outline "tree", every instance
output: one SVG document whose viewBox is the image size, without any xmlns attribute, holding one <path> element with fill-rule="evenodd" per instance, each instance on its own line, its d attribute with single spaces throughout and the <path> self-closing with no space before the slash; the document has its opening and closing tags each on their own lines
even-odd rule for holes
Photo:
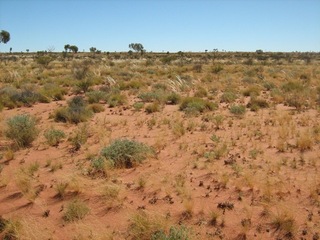
<svg viewBox="0 0 320 240">
<path fill-rule="evenodd" d="M 10 53 L 12 53 L 12 47 L 10 47 Z"/>
<path fill-rule="evenodd" d="M 97 51 L 98 50 L 94 47 L 92 47 L 88 50 L 91 50 L 89 51 L 93 53 Z"/>
<path fill-rule="evenodd" d="M 73 53 L 77 53 L 78 51 L 78 47 L 74 45 L 70 45 L 72 46 L 69 46 L 69 48 Z"/>
<path fill-rule="evenodd" d="M 70 45 L 68 44 L 67 43 L 64 47 L 66 53 L 70 48 Z"/>
<path fill-rule="evenodd" d="M 4 30 L 3 29 L 0 33 L 0 44 L 2 41 L 5 45 L 9 40 L 10 42 L 10 33 Z"/>
<path fill-rule="evenodd" d="M 129 43 L 129 48 L 134 50 L 134 51 L 143 53 L 145 51 L 143 45 L 140 43 L 131 43 L 130 45 Z"/>
</svg>

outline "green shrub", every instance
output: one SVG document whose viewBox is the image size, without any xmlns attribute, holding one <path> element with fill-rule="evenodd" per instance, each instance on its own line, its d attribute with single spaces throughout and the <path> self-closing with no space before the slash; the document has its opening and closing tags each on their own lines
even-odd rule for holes
<svg viewBox="0 0 320 240">
<path fill-rule="evenodd" d="M 197 114 L 202 113 L 206 111 L 211 111 L 216 109 L 217 107 L 217 105 L 215 103 L 201 99 L 202 98 L 191 97 L 187 97 L 183 99 L 181 104 L 180 105 L 180 110 L 185 112 L 188 114 Z"/>
<path fill-rule="evenodd" d="M 240 115 L 238 116 L 243 115 L 244 115 L 246 111 L 246 107 L 242 105 L 234 105 L 230 107 L 230 112 L 235 115 Z"/>
<path fill-rule="evenodd" d="M 44 135 L 47 141 L 50 146 L 58 146 L 62 139 L 66 137 L 65 133 L 61 130 L 53 129 L 53 128 L 46 131 L 45 131 Z"/>
<path fill-rule="evenodd" d="M 187 240 L 191 239 L 190 234 L 190 230 L 184 226 L 180 226 L 178 227 L 172 226 L 169 231 L 168 235 L 167 236 L 163 230 L 162 230 L 155 233 L 151 236 L 151 240 Z"/>
<path fill-rule="evenodd" d="M 97 90 L 95 91 L 91 91 L 86 93 L 87 99 L 88 97 L 88 102 L 91 103 L 98 103 L 102 100 L 105 100 L 106 98 L 106 93 L 102 91 L 97 91 Z"/>
<path fill-rule="evenodd" d="M 38 135 L 38 130 L 36 126 L 36 121 L 34 117 L 27 115 L 17 115 L 15 116 L 10 118 L 7 122 L 7 128 L 5 132 L 6 137 L 14 141 L 18 148 L 19 147 L 26 147 L 30 146 L 33 141 L 35 140 Z"/>
<path fill-rule="evenodd" d="M 90 211 L 89 206 L 88 208 L 87 204 L 82 201 L 79 200 L 75 200 L 71 202 L 66 206 L 66 211 L 64 214 L 63 219 L 68 222 L 73 222 L 77 220 L 83 219 Z"/>
<path fill-rule="evenodd" d="M 106 147 L 101 151 L 101 155 L 106 158 L 106 160 L 111 162 L 114 167 L 121 168 L 129 168 L 140 163 L 144 160 L 149 156 L 154 156 L 154 152 L 152 148 L 147 145 L 133 140 L 123 139 L 118 139 L 113 142 L 107 147 Z"/>
<path fill-rule="evenodd" d="M 145 87 L 145 83 L 141 81 L 137 80 L 133 80 L 129 81 L 124 81 L 120 82 L 119 86 L 120 90 L 126 90 L 135 89 L 137 90 L 143 87 L 144 85 Z"/>
<path fill-rule="evenodd" d="M 138 97 L 144 102 L 156 102 L 154 101 L 161 103 L 165 103 L 166 99 L 166 94 L 163 90 L 159 89 L 151 92 L 144 92 L 140 94 L 139 95 Z"/>
<path fill-rule="evenodd" d="M 114 93 L 116 94 L 112 94 L 108 96 L 107 103 L 108 103 L 110 108 L 123 105 L 127 102 L 127 100 L 126 96 L 118 93 Z"/>
<path fill-rule="evenodd" d="M 133 104 L 133 109 L 134 107 L 135 111 L 139 111 L 144 107 L 144 103 L 140 102 L 137 102 Z"/>
</svg>

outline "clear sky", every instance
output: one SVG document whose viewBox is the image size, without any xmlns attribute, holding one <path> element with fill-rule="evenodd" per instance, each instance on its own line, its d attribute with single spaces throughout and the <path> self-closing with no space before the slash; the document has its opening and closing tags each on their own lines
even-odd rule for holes
<svg viewBox="0 0 320 240">
<path fill-rule="evenodd" d="M 8 30 L 11 35 L 11 40 L 6 44 L 0 44 L 0 51 L 8 51 L 11 46 L 14 51 L 39 51 L 54 47 L 56 51 L 63 51 L 65 44 L 77 45 L 80 51 L 89 51 L 90 46 L 104 51 L 128 51 L 129 43 L 142 43 L 146 50 L 156 52 L 168 51 L 172 52 L 183 51 L 211 51 L 216 48 L 220 50 L 235 51 L 254 51 L 258 49 L 265 51 L 320 51 L 320 0 L 0 0 L 0 30 Z"/>
</svg>

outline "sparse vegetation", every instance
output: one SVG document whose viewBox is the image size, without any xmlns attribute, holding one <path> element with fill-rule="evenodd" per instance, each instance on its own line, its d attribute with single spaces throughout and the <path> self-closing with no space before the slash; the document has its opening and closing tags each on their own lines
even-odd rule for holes
<svg viewBox="0 0 320 240">
<path fill-rule="evenodd" d="M 63 219 L 67 222 L 72 222 L 83 219 L 90 211 L 90 210 L 86 203 L 80 200 L 76 199 L 68 203 L 68 204 L 66 207 L 65 214 L 64 212 Z"/>
<path fill-rule="evenodd" d="M 18 147 L 24 148 L 25 147 L 29 147 L 34 140 L 35 140 L 38 135 L 38 130 L 36 126 L 36 122 L 35 118 L 29 115 L 17 115 L 7 120 L 7 128 L 5 132 L 6 137 L 14 141 L 15 145 Z"/>
<path fill-rule="evenodd" d="M 319 53 L 224 52 L 216 50 L 203 53 L 187 52 L 170 53 L 134 52 L 99 53 L 93 48 L 91 52 L 75 52 L 67 46 L 64 52 L 14 53 L 0 53 L 0 213 L 0 238 L 21 239 L 54 239 L 63 236 L 69 239 L 294 239 L 317 239 L 320 201 L 319 157 L 320 139 L 319 115 L 320 91 Z M 7 223 L 14 220 L 22 224 L 16 231 Z M 48 59 L 48 64 L 38 62 Z"/>
</svg>

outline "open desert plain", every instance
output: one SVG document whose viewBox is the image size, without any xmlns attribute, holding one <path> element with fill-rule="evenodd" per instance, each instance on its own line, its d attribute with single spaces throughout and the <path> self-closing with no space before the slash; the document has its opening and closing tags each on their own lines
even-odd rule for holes
<svg viewBox="0 0 320 240">
<path fill-rule="evenodd" d="M 0 239 L 205 239 L 320 239 L 320 53 L 226 52 L 211 51 L 199 53 L 182 52 L 174 53 L 121 52 L 115 53 L 53 53 L 47 52 L 12 54 L 2 52 L 0 63 Z"/>
</svg>

